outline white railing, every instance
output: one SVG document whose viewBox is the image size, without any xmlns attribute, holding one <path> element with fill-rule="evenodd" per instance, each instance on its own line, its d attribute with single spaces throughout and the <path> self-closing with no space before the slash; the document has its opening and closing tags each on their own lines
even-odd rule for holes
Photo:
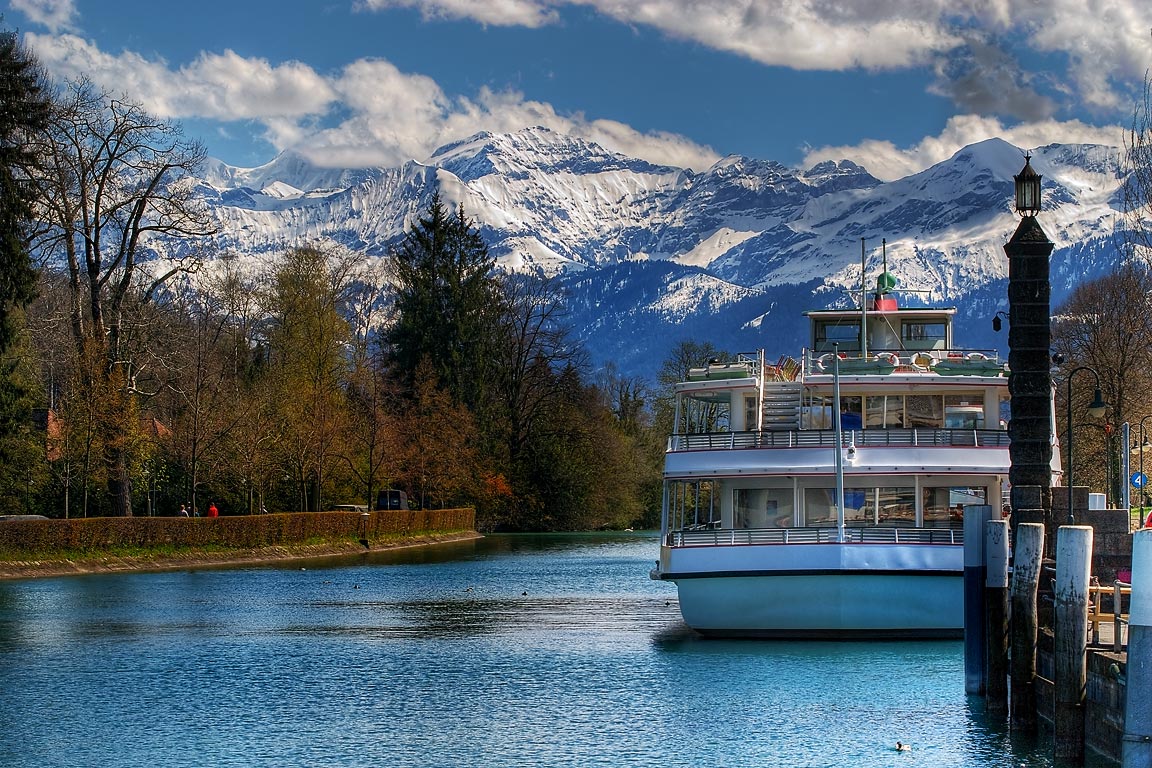
<svg viewBox="0 0 1152 768">
<path fill-rule="evenodd" d="M 813 528 L 731 529 L 710 528 L 672 531 L 665 536 L 667 545 L 673 547 L 693 547 L 780 544 L 823 544 L 842 543 L 837 528 L 831 527 Z M 938 528 L 852 527 L 844 529 L 844 542 L 868 544 L 924 544 L 957 545 L 963 544 L 963 529 Z"/>
<path fill-rule="evenodd" d="M 841 375 L 852 375 L 852 364 L 876 361 L 890 362 L 901 370 L 920 371 L 930 371 L 937 363 L 966 361 L 994 366 L 1003 365 L 997 350 L 989 349 L 937 349 L 915 350 L 869 348 L 867 358 L 863 358 L 859 350 L 841 350 L 841 360 L 845 367 L 841 369 Z M 832 374 L 831 360 L 832 350 L 829 345 L 822 345 L 821 350 L 805 349 L 802 355 L 802 378 L 813 375 Z"/>
<path fill-rule="evenodd" d="M 912 429 L 883 429 L 843 431 L 843 446 L 880 447 L 897 446 L 920 447 L 938 446 L 953 447 L 1007 447 L 1009 443 L 1008 433 L 1002 430 L 916 428 Z M 668 442 L 668 451 L 774 448 L 835 447 L 835 430 L 765 431 L 721 432 L 671 435 Z"/>
</svg>

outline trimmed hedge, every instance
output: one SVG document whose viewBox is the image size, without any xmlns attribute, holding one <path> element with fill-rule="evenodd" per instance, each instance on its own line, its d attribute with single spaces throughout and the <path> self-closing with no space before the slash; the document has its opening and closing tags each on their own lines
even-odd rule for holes
<svg viewBox="0 0 1152 768">
<path fill-rule="evenodd" d="M 470 531 L 475 530 L 475 513 L 473 509 L 399 511 L 292 513 L 210 518 L 151 517 L 28 520 L 0 521 L 0 559 L 50 558 L 59 554 L 95 553 L 111 550 L 157 550 L 214 548 L 247 549 L 298 544 L 334 543 L 347 541 L 389 539 Z"/>
</svg>

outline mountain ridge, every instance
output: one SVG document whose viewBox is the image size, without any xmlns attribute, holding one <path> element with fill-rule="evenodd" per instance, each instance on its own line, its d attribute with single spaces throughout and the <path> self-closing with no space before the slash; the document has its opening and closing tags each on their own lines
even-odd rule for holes
<svg viewBox="0 0 1152 768">
<path fill-rule="evenodd" d="M 540 127 L 508 134 L 480 133 L 437 149 L 427 160 L 392 168 L 325 169 L 298 153 L 284 153 L 263 166 L 246 170 L 210 160 L 196 188 L 220 229 L 219 249 L 260 259 L 302 242 L 330 241 L 378 257 L 385 256 L 438 192 L 448 205 L 463 204 L 501 268 L 555 277 L 568 292 L 572 324 L 598 364 L 612 360 L 621 372 L 651 378 L 675 341 L 710 332 L 717 347 L 746 351 L 766 346 L 770 355 L 798 354 L 807 336 L 801 310 L 846 305 L 860 292 L 862 240 L 866 265 L 864 281 L 874 280 L 883 260 L 909 293 L 905 302 L 955 303 L 959 338 L 981 347 L 1004 346 L 1007 337 L 989 334 L 990 317 L 1006 305 L 1007 260 L 1002 247 L 1015 228 L 1012 179 L 1029 153 L 1033 167 L 1044 176 L 1042 225 L 1056 246 L 1052 259 L 1054 308 L 1077 281 L 1110 271 L 1118 256 L 1110 238 L 1120 200 L 1119 148 L 1100 145 L 1056 144 L 1025 150 L 995 138 L 964 147 L 949 159 L 901 179 L 883 182 L 852 161 L 824 162 L 802 171 L 768 160 L 729 155 L 704 172 L 659 165 L 609 151 L 589 141 Z"/>
</svg>

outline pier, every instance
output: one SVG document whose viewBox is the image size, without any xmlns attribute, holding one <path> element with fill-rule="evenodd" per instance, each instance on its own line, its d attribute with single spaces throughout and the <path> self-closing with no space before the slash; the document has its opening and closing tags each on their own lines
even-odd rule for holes
<svg viewBox="0 0 1152 768">
<path fill-rule="evenodd" d="M 1087 489 L 1076 488 L 1072 498 L 1086 503 L 1074 509 L 1078 525 L 1056 525 L 1067 518 L 1066 510 L 1022 509 L 1022 518 L 1039 522 L 1019 522 L 1012 545 L 1013 564 L 1008 568 L 1008 523 L 996 519 L 984 523 L 986 535 L 979 548 L 968 546 L 969 553 L 979 550 L 985 578 L 980 594 L 968 586 L 964 600 L 981 602 L 980 622 L 970 616 L 966 630 L 966 690 L 985 697 L 990 716 L 1004 715 L 1015 732 L 1040 733 L 1051 740 L 1053 758 L 1064 764 L 1082 764 L 1089 750 L 1125 768 L 1152 767 L 1152 647 L 1146 634 L 1150 616 L 1148 583 L 1152 582 L 1152 529 L 1132 531 L 1128 510 L 1087 510 Z M 1039 488 L 1017 487 L 1013 498 L 1040 500 Z"/>
</svg>

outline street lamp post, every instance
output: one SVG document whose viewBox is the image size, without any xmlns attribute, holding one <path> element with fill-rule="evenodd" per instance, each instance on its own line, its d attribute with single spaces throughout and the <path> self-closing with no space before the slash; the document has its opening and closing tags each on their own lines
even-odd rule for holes
<svg viewBox="0 0 1152 768">
<path fill-rule="evenodd" d="M 1009 483 L 1013 490 L 1011 523 L 1014 530 L 1022 522 L 1043 522 L 1051 507 L 1052 451 L 1051 407 L 1052 403 L 1050 297 L 1049 260 L 1055 245 L 1046 237 L 1035 216 L 1041 211 L 1040 188 L 1041 177 L 1030 166 L 1030 157 L 1026 156 L 1024 169 L 1015 176 L 1015 210 L 1021 217 L 1020 224 L 1004 248 L 1008 261 L 1009 378 L 1008 385 L 1011 401 L 1011 417 L 1009 423 Z"/>
<path fill-rule="evenodd" d="M 1139 424 L 1140 443 L 1139 448 L 1140 452 L 1139 465 L 1139 472 L 1141 479 L 1141 484 L 1139 488 L 1141 513 L 1143 516 L 1143 510 L 1145 505 L 1146 493 L 1146 477 L 1144 474 L 1144 454 L 1147 444 L 1147 439 L 1145 433 L 1145 422 L 1152 417 L 1152 413 L 1142 418 Z"/>
<path fill-rule="evenodd" d="M 1107 409 L 1107 405 L 1103 400 L 1100 385 L 1099 375 L 1093 368 L 1086 366 L 1079 366 L 1070 371 L 1067 378 L 1067 429 L 1068 463 L 1066 479 L 1067 487 L 1067 522 L 1070 526 L 1075 524 L 1075 518 L 1073 506 L 1073 472 L 1074 468 L 1073 435 L 1072 385 L 1075 374 L 1081 371 L 1089 371 L 1095 376 L 1095 387 L 1093 401 L 1088 407 L 1087 412 L 1090 417 L 1097 418 L 1103 415 Z"/>
</svg>

